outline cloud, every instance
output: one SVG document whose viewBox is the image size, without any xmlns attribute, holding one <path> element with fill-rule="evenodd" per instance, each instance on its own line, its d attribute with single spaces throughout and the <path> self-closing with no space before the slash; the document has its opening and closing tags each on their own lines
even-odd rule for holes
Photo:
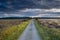
<svg viewBox="0 0 60 40">
<path fill-rule="evenodd" d="M 6 13 L 4 13 L 4 16 L 8 17 L 9 15 Z"/>
<path fill-rule="evenodd" d="M 60 9 L 56 9 L 55 8 L 46 10 L 44 11 L 48 12 L 60 12 Z"/>
<path fill-rule="evenodd" d="M 9 16 L 16 17 L 22 17 L 26 15 L 16 14 L 9 14 Z"/>
<path fill-rule="evenodd" d="M 29 10 L 29 8 L 34 9 L 32 8 L 37 9 L 35 8 L 42 9 L 47 9 L 58 8 L 59 10 L 60 6 L 60 0 L 10 0 L 6 1 L 8 0 L 2 0 L 4 1 L 0 0 L 0 11 L 6 11 L 10 10 L 8 11 L 19 10 L 28 8 Z"/>
<path fill-rule="evenodd" d="M 59 17 L 60 16 L 60 9 L 24 9 L 24 10 L 19 10 L 14 12 L 8 12 L 8 13 L 4 12 L 4 14 L 2 14 L 2 11 L 0 15 L 2 15 L 2 17 Z M 1 17 L 1 16 L 0 17 Z"/>
</svg>

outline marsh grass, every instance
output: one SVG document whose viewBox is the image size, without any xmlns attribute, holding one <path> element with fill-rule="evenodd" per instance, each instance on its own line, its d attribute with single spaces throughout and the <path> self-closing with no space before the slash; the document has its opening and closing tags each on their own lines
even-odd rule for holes
<svg viewBox="0 0 60 40">
<path fill-rule="evenodd" d="M 49 28 L 46 26 L 39 24 L 40 23 L 36 20 L 35 19 L 35 24 L 39 34 L 41 36 L 42 40 L 60 40 L 60 29 L 54 28 Z"/>
<path fill-rule="evenodd" d="M 29 20 L 25 21 L 20 23 L 21 24 L 15 25 L 14 25 L 10 27 L 5 28 L 3 31 L 0 31 L 0 40 L 17 40 L 18 38 L 22 33 L 25 29 L 29 22 Z"/>
</svg>

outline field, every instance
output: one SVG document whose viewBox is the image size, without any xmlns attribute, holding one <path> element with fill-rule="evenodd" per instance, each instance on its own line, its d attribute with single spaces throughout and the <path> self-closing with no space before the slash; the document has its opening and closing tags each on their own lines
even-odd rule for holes
<svg viewBox="0 0 60 40">
<path fill-rule="evenodd" d="M 51 28 L 60 28 L 60 19 L 40 19 L 38 20 L 40 24 L 47 26 Z"/>
<path fill-rule="evenodd" d="M 42 40 L 60 40 L 60 19 L 37 19 L 39 20 L 35 20 L 35 24 L 39 34 L 41 36 Z"/>
<path fill-rule="evenodd" d="M 0 23 L 0 40 L 17 40 L 20 36 L 30 22 L 31 22 L 30 26 L 28 26 L 28 27 L 32 26 L 30 27 L 34 27 L 31 25 L 35 24 L 37 30 L 42 40 L 60 40 L 60 19 L 38 19 L 34 20 L 22 19 L 8 19 L 2 20 L 1 18 Z M 34 22 L 35 23 L 32 22 L 33 20 Z M 33 28 L 31 29 L 35 30 Z M 28 30 L 28 32 L 29 32 L 29 31 Z M 26 36 L 27 36 L 27 35 L 26 34 Z M 29 35 L 28 36 L 29 38 Z M 22 38 L 23 38 L 23 37 L 22 36 Z"/>
<path fill-rule="evenodd" d="M 21 19 L 7 19 L 3 20 L 4 19 L 0 20 L 0 40 L 17 40 L 18 38 L 22 33 L 25 29 L 28 24 L 29 24 L 29 20 L 25 19 L 27 20 Z"/>
</svg>

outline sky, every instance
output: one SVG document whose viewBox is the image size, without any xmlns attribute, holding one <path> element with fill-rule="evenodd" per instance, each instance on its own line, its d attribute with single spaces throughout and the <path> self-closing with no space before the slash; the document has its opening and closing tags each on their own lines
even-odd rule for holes
<svg viewBox="0 0 60 40">
<path fill-rule="evenodd" d="M 0 0 L 0 18 L 3 17 L 60 17 L 60 0 L 7 0 L 9 1 L 4 0 Z"/>
</svg>

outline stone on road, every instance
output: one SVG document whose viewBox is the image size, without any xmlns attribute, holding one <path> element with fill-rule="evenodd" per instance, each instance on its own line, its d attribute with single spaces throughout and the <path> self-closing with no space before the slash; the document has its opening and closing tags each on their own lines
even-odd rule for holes
<svg viewBox="0 0 60 40">
<path fill-rule="evenodd" d="M 19 40 L 41 40 L 41 39 L 38 33 L 36 27 L 35 29 L 34 21 L 32 19 L 31 21 L 27 27 L 22 34 L 18 39 Z"/>
</svg>

